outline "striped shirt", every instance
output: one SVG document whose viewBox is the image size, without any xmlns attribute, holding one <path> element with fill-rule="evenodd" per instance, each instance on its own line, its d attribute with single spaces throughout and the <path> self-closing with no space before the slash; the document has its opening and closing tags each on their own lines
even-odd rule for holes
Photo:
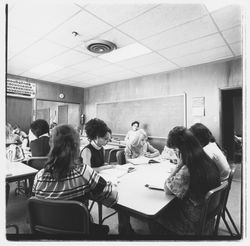
<svg viewBox="0 0 250 246">
<path fill-rule="evenodd" d="M 83 164 L 84 165 L 75 166 L 71 169 L 65 177 L 58 180 L 55 179 L 50 172 L 47 172 L 43 169 L 38 172 L 35 177 L 33 186 L 32 191 L 35 196 L 42 199 L 50 199 L 73 200 L 77 200 L 83 202 L 87 204 L 89 198 L 96 201 L 100 202 L 104 205 L 108 207 L 112 206 L 117 202 L 118 198 L 118 194 L 110 182 L 106 182 L 97 172 L 87 165 Z"/>
</svg>

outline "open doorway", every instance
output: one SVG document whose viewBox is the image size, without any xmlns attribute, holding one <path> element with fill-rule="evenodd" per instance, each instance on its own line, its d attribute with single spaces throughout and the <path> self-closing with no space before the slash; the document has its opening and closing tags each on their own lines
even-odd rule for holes
<svg viewBox="0 0 250 246">
<path fill-rule="evenodd" d="M 242 111 L 242 88 L 234 88 L 230 89 L 221 89 L 222 111 L 222 145 L 223 149 L 227 151 L 227 157 L 230 162 L 241 162 L 242 160 L 242 118 L 243 120 Z"/>
</svg>

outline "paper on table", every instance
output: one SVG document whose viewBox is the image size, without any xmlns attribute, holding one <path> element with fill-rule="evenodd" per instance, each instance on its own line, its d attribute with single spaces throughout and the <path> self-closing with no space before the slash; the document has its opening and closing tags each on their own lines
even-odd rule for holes
<svg viewBox="0 0 250 246">
<path fill-rule="evenodd" d="M 99 173 L 105 180 L 110 181 L 113 183 L 117 183 L 119 178 L 120 178 L 124 175 L 130 172 L 128 171 L 132 169 L 131 168 L 135 169 L 132 164 L 125 164 L 123 165 L 116 165 L 115 167 L 107 169 L 105 169 L 99 172 Z"/>
<path fill-rule="evenodd" d="M 143 164 L 147 164 L 151 162 L 152 161 L 158 163 L 156 162 L 160 162 L 158 157 L 154 158 L 150 158 L 143 156 L 138 157 L 133 159 L 128 159 L 128 163 L 129 162 L 135 165 Z"/>
</svg>

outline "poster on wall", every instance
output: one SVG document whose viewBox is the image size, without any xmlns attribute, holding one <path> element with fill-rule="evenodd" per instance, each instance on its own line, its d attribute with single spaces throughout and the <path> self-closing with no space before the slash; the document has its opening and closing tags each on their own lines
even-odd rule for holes
<svg viewBox="0 0 250 246">
<path fill-rule="evenodd" d="M 21 80 L 13 79 L 7 79 L 6 91 L 8 96 L 22 97 L 29 98 L 34 98 L 36 93 L 36 84 L 34 83 L 29 82 Z"/>
<path fill-rule="evenodd" d="M 192 116 L 205 116 L 205 97 L 193 97 L 192 100 Z"/>
</svg>

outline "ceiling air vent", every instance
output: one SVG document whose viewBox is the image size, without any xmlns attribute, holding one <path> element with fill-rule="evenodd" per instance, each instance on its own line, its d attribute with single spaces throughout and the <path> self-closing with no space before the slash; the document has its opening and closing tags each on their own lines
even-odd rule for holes
<svg viewBox="0 0 250 246">
<path fill-rule="evenodd" d="M 116 49 L 118 47 L 115 44 L 109 41 L 103 40 L 92 40 L 90 41 L 89 41 L 85 44 L 87 49 L 91 52 L 95 53 L 100 54 L 108 53 Z"/>
</svg>

